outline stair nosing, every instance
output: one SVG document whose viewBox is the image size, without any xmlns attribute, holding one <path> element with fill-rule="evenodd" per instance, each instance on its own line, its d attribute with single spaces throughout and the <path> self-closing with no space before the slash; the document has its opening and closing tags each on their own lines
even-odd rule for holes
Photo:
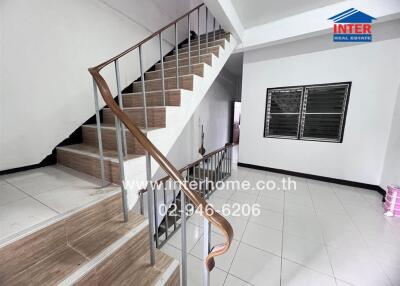
<svg viewBox="0 0 400 286">
<path fill-rule="evenodd" d="M 179 268 L 179 263 L 176 259 L 172 258 L 173 260 L 167 268 L 161 275 L 161 276 L 155 284 L 155 286 L 161 286 L 165 285 L 165 284 L 172 275 L 176 269 L 178 266 Z"/>
<path fill-rule="evenodd" d="M 219 47 L 222 49 L 224 49 L 221 44 L 215 44 L 217 45 L 208 46 L 208 48 L 212 48 Z M 178 49 L 178 51 L 182 49 L 186 49 L 189 47 L 182 47 Z M 207 48 L 201 48 L 200 50 L 202 51 L 203 50 L 207 50 Z M 193 46 L 191 44 L 191 49 L 192 47 L 196 47 L 199 45 Z M 196 51 L 198 51 L 198 48 L 196 48 Z M 175 49 L 172 51 L 175 52 Z M 186 51 L 185 53 L 187 53 Z"/>
<path fill-rule="evenodd" d="M 226 38 L 219 38 L 221 39 L 211 40 L 213 41 L 208 41 L 208 43 L 214 43 L 218 41 L 226 41 L 228 42 Z M 192 41 L 191 42 L 191 46 L 198 46 L 198 42 L 197 39 Z M 207 43 L 204 38 L 202 41 L 201 39 L 200 45 L 203 45 Z M 186 48 L 188 47 L 188 43 L 184 43 L 182 47 L 182 48 Z M 193 43 L 195 44 L 192 44 Z"/>
<path fill-rule="evenodd" d="M 138 94 L 142 95 L 143 93 L 141 91 L 138 91 L 134 92 L 122 93 L 123 96 L 128 95 L 133 95 Z M 178 88 L 174 88 L 172 89 L 166 89 L 165 92 L 172 91 L 179 91 L 182 89 Z M 150 91 L 146 91 L 146 94 L 151 93 L 162 92 L 162 90 L 154 90 Z"/>
<path fill-rule="evenodd" d="M 44 221 L 34 225 L 26 229 L 4 238 L 0 240 L 0 248 L 5 247 L 19 240 L 23 239 L 28 236 L 40 231 L 65 219 L 79 212 L 97 204 L 104 200 L 121 193 L 120 189 L 111 191 L 105 196 L 99 199 L 89 202 L 82 206 L 77 207 L 68 211 L 64 213 L 60 213 L 55 216 L 48 219 Z M 118 187 L 111 183 L 109 184 Z"/>
<path fill-rule="evenodd" d="M 187 74 L 185 75 L 180 75 L 179 78 L 188 77 L 193 77 L 198 75 L 194 74 Z M 161 81 L 161 79 L 148 79 L 146 80 L 145 78 L 144 82 L 147 83 L 145 82 Z M 164 77 L 164 81 L 167 80 L 172 79 L 176 79 L 176 75 L 175 77 Z M 134 84 L 137 83 L 137 84 L 141 84 L 141 81 L 135 81 Z M 177 89 L 171 89 L 174 90 L 179 90 Z"/>
<path fill-rule="evenodd" d="M 157 130 L 155 129 L 160 129 L 162 128 L 155 127 L 153 128 L 138 128 L 144 133 L 148 133 L 150 131 Z M 95 124 L 85 124 L 81 126 L 87 128 L 96 129 L 97 127 L 97 125 Z M 111 126 L 100 125 L 101 128 L 104 129 L 116 130 L 116 128 L 117 127 L 109 125 Z M 126 131 L 128 132 L 127 128 Z"/>
<path fill-rule="evenodd" d="M 146 227 L 148 227 L 148 221 L 146 218 L 143 222 L 136 226 L 128 232 L 123 236 L 104 249 L 93 258 L 83 265 L 78 269 L 72 273 L 58 284 L 59 286 L 64 285 L 62 286 L 73 285 L 86 276 L 91 271 L 97 266 L 111 255 L 117 251 L 125 244 L 131 239 L 137 235 Z"/>
<path fill-rule="evenodd" d="M 67 145 L 65 146 L 57 147 L 56 149 L 58 150 L 70 152 L 82 155 L 88 156 L 93 158 L 100 159 L 100 155 L 96 153 L 93 153 L 86 151 L 79 150 L 77 149 L 67 147 L 73 145 Z M 119 162 L 118 158 L 111 157 L 104 155 L 104 160 L 107 160 L 114 163 L 119 163 Z"/>
<path fill-rule="evenodd" d="M 207 50 L 213 48 L 220 48 L 222 49 L 221 45 L 216 45 L 211 47 L 200 49 L 200 51 L 205 50 Z M 186 55 L 190 53 L 188 52 L 182 52 L 177 54 L 179 55 L 178 56 L 182 55 Z M 165 58 L 167 57 L 171 57 L 176 55 L 174 54 L 170 55 L 165 56 Z M 208 53 L 201 53 L 201 56 L 206 54 L 210 54 Z M 196 50 L 197 55 L 194 56 L 197 57 L 198 57 L 198 51 Z M 210 53 L 214 54 L 213 52 Z M 191 53 L 192 55 L 192 50 Z"/>
<path fill-rule="evenodd" d="M 201 54 L 201 57 L 207 56 L 211 56 L 209 55 L 213 56 L 214 55 L 215 57 L 214 53 L 210 52 L 212 53 Z M 164 60 L 164 64 L 168 62 L 171 62 L 175 60 L 176 59 L 171 59 L 173 60 L 167 60 L 169 61 Z M 179 53 L 178 55 L 178 61 L 181 60 L 186 60 L 189 58 L 179 59 Z M 196 56 L 192 56 L 191 59 L 196 58 L 198 58 L 198 55 L 194 55 Z M 156 65 L 161 65 L 161 63 L 157 63 Z M 189 65 L 184 65 L 187 66 Z M 204 63 L 203 61 L 202 63 Z"/>
<path fill-rule="evenodd" d="M 162 106 L 147 106 L 146 109 L 160 108 L 164 108 L 169 107 L 171 106 L 166 106 L 160 105 Z M 131 110 L 140 109 L 144 109 L 144 107 L 124 107 L 123 110 L 128 110 L 126 109 Z M 110 110 L 110 108 L 108 107 L 104 107 L 103 110 Z"/>
</svg>

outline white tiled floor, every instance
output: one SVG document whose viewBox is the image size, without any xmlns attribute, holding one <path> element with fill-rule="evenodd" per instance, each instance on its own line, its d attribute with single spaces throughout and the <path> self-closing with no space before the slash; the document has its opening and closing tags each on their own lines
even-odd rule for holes
<svg viewBox="0 0 400 286">
<path fill-rule="evenodd" d="M 292 177 L 297 183 L 297 190 L 251 191 L 237 191 L 217 190 L 210 200 L 216 208 L 221 208 L 224 204 L 241 203 L 258 203 L 261 207 L 261 215 L 256 217 L 227 217 L 236 232 L 232 248 L 226 256 L 216 260 L 217 271 L 211 273 L 211 285 L 247 285 L 342 286 L 370 286 L 400 285 L 400 219 L 383 217 L 381 195 L 374 191 Z M 202 285 L 201 269 L 202 239 L 201 219 L 198 215 L 187 220 L 195 234 L 189 234 L 188 253 L 188 285 Z M 238 167 L 234 169 L 230 180 L 241 180 L 248 179 L 252 182 L 271 179 L 278 182 L 282 175 Z M 180 260 L 180 238 L 179 234 L 162 248 L 165 252 Z M 222 238 L 219 234 L 212 233 L 212 245 L 220 243 Z"/>
<path fill-rule="evenodd" d="M 100 182 L 92 177 L 81 174 L 70 169 L 57 166 L 50 166 L 12 174 L 0 176 L 0 240 L 6 239 L 16 233 L 20 232 L 54 217 L 80 207 L 111 194 L 120 189 L 116 186 L 111 185 L 105 188 L 99 188 Z"/>
</svg>

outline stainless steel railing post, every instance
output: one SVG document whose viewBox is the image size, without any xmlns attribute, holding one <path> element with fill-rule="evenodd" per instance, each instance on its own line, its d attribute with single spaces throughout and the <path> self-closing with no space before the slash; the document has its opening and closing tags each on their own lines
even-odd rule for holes
<svg viewBox="0 0 400 286">
<path fill-rule="evenodd" d="M 165 82 L 164 67 L 163 51 L 162 38 L 162 32 L 160 32 L 159 37 L 159 41 L 160 55 L 161 71 L 161 75 L 162 91 L 163 101 L 163 105 L 166 106 Z"/>
<path fill-rule="evenodd" d="M 192 67 L 191 66 L 191 42 L 190 25 L 190 14 L 188 14 L 188 66 L 189 74 L 191 74 Z"/>
<path fill-rule="evenodd" d="M 150 154 L 146 150 L 146 172 L 147 184 L 148 208 L 149 230 L 150 257 L 150 261 L 151 265 L 155 265 L 155 251 L 154 238 L 155 224 L 154 203 L 154 194 L 151 182 L 152 178 L 151 169 L 151 159 Z M 139 58 L 141 78 L 142 88 L 143 102 L 144 116 L 144 120 L 146 131 L 147 133 L 148 124 L 147 109 L 146 94 L 144 76 L 144 71 L 142 55 L 142 45 L 139 45 Z"/>
<path fill-rule="evenodd" d="M 208 53 L 208 9 L 206 6 L 206 32 L 205 30 L 206 34 L 206 53 Z"/>
<path fill-rule="evenodd" d="M 198 8 L 198 20 L 197 18 L 198 24 L 197 22 L 198 26 L 197 36 L 198 42 L 198 52 L 199 64 L 200 62 L 201 55 L 200 42 L 200 8 Z"/>
<path fill-rule="evenodd" d="M 186 215 L 186 200 L 184 192 L 181 189 L 181 276 L 182 286 L 187 286 L 187 242 Z"/>
<path fill-rule="evenodd" d="M 215 42 L 216 38 L 216 33 L 215 29 L 216 25 L 216 20 L 214 16 L 213 23 L 213 39 Z"/>
<path fill-rule="evenodd" d="M 204 232 L 203 237 L 203 256 L 205 262 L 205 258 L 206 259 L 210 252 L 211 238 L 211 226 L 209 222 L 206 218 L 204 218 L 203 223 L 203 228 Z M 203 285 L 205 286 L 209 286 L 210 284 L 210 273 L 207 268 L 204 262 L 203 264 Z M 208 210 L 203 210 L 206 211 Z"/>
<path fill-rule="evenodd" d="M 100 116 L 99 102 L 97 85 L 93 77 L 93 87 L 94 95 L 95 111 L 96 123 L 97 135 L 99 152 L 100 162 L 100 172 L 102 183 L 102 187 L 106 186 L 105 172 L 104 161 L 104 157 L 102 139 L 101 127 Z"/>
<path fill-rule="evenodd" d="M 119 61 L 117 60 L 115 60 L 114 65 L 115 63 L 115 67 L 116 79 L 117 89 L 119 105 L 122 110 L 124 109 L 123 104 L 122 96 L 122 92 L 120 80 Z M 127 156 L 128 152 L 127 147 L 126 135 L 126 131 L 124 126 L 121 121 L 118 120 L 121 128 L 122 140 L 123 152 L 124 156 Z"/>
<path fill-rule="evenodd" d="M 177 23 L 174 24 L 175 30 L 175 48 L 176 66 L 176 86 L 178 90 L 179 88 L 179 57 L 178 36 Z"/>
<path fill-rule="evenodd" d="M 166 209 L 165 224 L 164 228 L 165 226 L 165 239 L 167 240 L 169 235 L 168 232 L 169 228 L 168 215 L 168 210 L 169 208 L 167 204 L 167 200 L 165 187 L 163 184 L 162 189 L 163 187 L 164 204 L 164 205 Z"/>
<path fill-rule="evenodd" d="M 118 154 L 119 166 L 120 173 L 121 187 L 122 197 L 123 207 L 123 211 L 124 221 L 127 222 L 129 218 L 128 213 L 129 212 L 128 208 L 127 195 L 127 191 L 124 184 L 125 184 L 125 173 L 124 166 L 123 151 L 121 133 L 121 123 L 119 119 L 115 115 L 115 125 L 116 129 L 117 145 Z"/>
<path fill-rule="evenodd" d="M 156 248 L 159 248 L 160 244 L 159 235 L 159 231 L 158 216 L 158 212 L 157 208 L 158 204 L 157 193 L 158 193 L 157 186 L 155 186 L 153 190 L 153 195 L 154 199 L 153 199 L 154 217 L 154 224 L 155 240 L 155 244 Z"/>
</svg>

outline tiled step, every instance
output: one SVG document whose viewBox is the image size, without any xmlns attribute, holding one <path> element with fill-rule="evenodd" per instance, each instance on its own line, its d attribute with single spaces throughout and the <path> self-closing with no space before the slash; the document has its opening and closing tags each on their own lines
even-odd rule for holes
<svg viewBox="0 0 400 286">
<path fill-rule="evenodd" d="M 192 47 L 190 47 L 190 53 L 191 51 L 192 56 L 195 56 L 199 54 L 199 46 L 197 45 Z M 222 44 L 218 44 L 212 45 L 211 44 L 207 47 L 210 49 L 210 48 L 219 47 L 224 48 L 225 46 L 225 41 L 224 41 L 220 43 Z M 181 48 L 179 49 L 179 53 L 187 53 L 189 50 L 189 48 L 187 47 L 185 48 Z M 200 51 L 207 51 L 205 44 L 203 47 L 202 45 Z M 175 50 L 173 52 L 175 55 Z"/>
<path fill-rule="evenodd" d="M 61 217 L 53 222 L 49 222 L 7 244 L 0 246 L 0 257 L 3 263 L 0 267 L 0 285 L 98 285 L 155 285 L 161 281 L 167 281 L 168 285 L 179 285 L 179 263 L 161 252 L 157 251 L 155 268 L 149 265 L 148 223 L 143 216 L 130 212 L 128 222 L 123 222 L 121 197 L 119 193 L 67 216 Z"/>
<path fill-rule="evenodd" d="M 62 165 L 83 173 L 90 175 L 94 177 L 101 178 L 100 160 L 98 147 L 85 144 L 76 144 L 56 148 L 57 152 L 57 162 Z M 111 183 L 120 184 L 120 175 L 117 151 L 104 149 L 104 159 L 105 179 Z M 138 157 L 138 155 L 129 154 L 123 159 L 132 159 Z"/>
<path fill-rule="evenodd" d="M 149 256 L 148 252 L 132 262 L 131 255 L 135 253 L 136 248 L 128 249 L 124 247 L 120 251 L 122 259 L 111 260 L 105 271 L 100 272 L 98 279 L 102 283 L 94 284 L 87 284 L 87 282 L 78 285 L 105 285 L 109 286 L 132 285 L 142 286 L 155 285 L 176 286 L 180 286 L 180 267 L 178 262 L 158 249 L 155 249 L 155 264 L 152 268 L 149 263 Z M 143 240 L 148 244 L 147 237 Z"/>
<path fill-rule="evenodd" d="M 124 108 L 135 107 L 143 107 L 143 96 L 142 92 L 137 92 L 135 93 L 127 93 L 122 95 L 123 104 Z M 181 89 L 172 89 L 170 90 L 165 90 L 165 101 L 167 106 L 180 106 L 181 100 Z M 164 104 L 163 94 L 162 91 L 153 91 L 151 92 L 146 92 L 146 101 L 147 107 L 158 106 L 163 106 Z"/>
<path fill-rule="evenodd" d="M 102 142 L 104 150 L 112 150 L 117 151 L 117 147 L 116 130 L 115 125 L 106 125 L 102 124 L 101 127 Z M 97 129 L 96 125 L 83 125 L 82 130 L 83 144 L 92 146 L 96 147 L 98 146 L 97 133 Z M 144 155 L 145 151 L 143 147 L 137 140 L 129 131 L 130 130 L 125 129 L 128 154 L 137 155 Z M 146 129 L 141 131 L 146 132 Z"/>
<path fill-rule="evenodd" d="M 205 54 L 212 53 L 218 57 L 219 55 L 219 47 L 221 46 L 212 46 L 214 47 L 210 47 L 207 49 L 201 49 L 200 51 L 201 55 Z M 188 58 L 188 52 L 183 52 L 181 53 L 179 49 L 179 59 L 183 59 Z M 174 55 L 166 56 L 164 61 L 175 60 L 175 54 Z M 198 50 L 195 52 L 191 51 L 191 57 L 198 56 Z"/>
<path fill-rule="evenodd" d="M 183 89 L 189 90 L 193 90 L 193 82 L 194 78 L 193 75 L 184 75 L 179 77 L 179 81 L 180 83 L 179 87 Z M 162 90 L 162 80 L 160 79 L 156 79 L 152 80 L 145 80 L 145 90 L 148 91 L 158 91 Z M 169 77 L 164 79 L 164 85 L 166 90 L 173 89 L 177 89 L 177 82 L 176 78 L 172 77 Z M 133 83 L 133 92 L 138 92 L 142 91 L 142 83 L 139 81 Z M 165 62 L 166 66 L 167 62 Z"/>
<path fill-rule="evenodd" d="M 228 39 L 225 37 L 220 39 L 215 40 L 209 39 L 208 43 L 208 47 L 218 45 L 220 45 Z M 205 48 L 207 47 L 207 43 L 205 39 L 200 41 L 201 48 Z M 194 40 L 192 41 L 191 42 L 191 47 L 198 47 L 198 41 Z M 182 48 L 184 48 L 188 47 L 188 43 L 186 43 L 182 45 Z"/>
<path fill-rule="evenodd" d="M 213 43 L 209 43 L 208 48 L 217 47 L 225 48 L 225 41 L 220 41 L 214 44 L 214 41 Z M 196 46 L 191 46 L 191 52 L 193 52 L 195 56 L 197 52 L 198 55 L 198 45 L 194 45 Z M 188 51 L 188 47 L 184 47 L 179 49 L 179 53 L 187 53 Z M 201 45 L 201 50 L 207 50 L 207 48 L 205 44 Z M 175 53 L 175 49 L 173 52 Z"/>
<path fill-rule="evenodd" d="M 200 62 L 205 63 L 211 66 L 212 64 L 212 53 L 207 54 L 201 55 Z M 176 67 L 176 63 L 175 59 L 173 60 L 172 60 L 164 62 L 164 67 L 165 69 L 172 68 Z M 179 66 L 186 66 L 189 64 L 187 58 L 185 59 L 178 59 L 179 63 Z M 198 64 L 199 62 L 199 58 L 198 56 L 196 57 L 191 57 L 191 64 Z M 159 63 L 158 62 L 155 66 L 156 70 L 160 70 L 161 68 L 161 64 Z"/>
<path fill-rule="evenodd" d="M 228 33 L 223 30 L 224 29 L 219 30 L 217 24 L 216 27 L 215 34 L 218 35 L 222 35 Z M 214 33 L 215 32 L 212 31 L 208 32 L 208 36 L 211 37 L 209 36 L 213 36 Z M 200 38 L 205 38 L 206 34 L 202 34 L 201 33 Z"/>
<path fill-rule="evenodd" d="M 208 34 L 208 41 L 212 41 L 221 39 L 225 38 L 228 41 L 230 41 L 230 33 L 218 33 L 217 30 L 215 34 L 215 38 L 214 40 L 214 36 L 213 32 L 209 33 Z M 204 34 L 200 36 L 200 41 L 205 42 L 206 40 L 206 35 Z M 197 41 L 198 40 L 197 36 L 195 39 L 191 41 L 191 44 Z"/>
<path fill-rule="evenodd" d="M 152 128 L 156 127 L 157 128 L 164 128 L 165 124 L 166 116 L 165 107 L 161 106 L 162 107 L 149 107 L 145 110 L 147 110 L 148 123 L 148 127 Z M 140 127 L 145 127 L 145 123 L 144 108 L 140 107 L 136 107 L 134 108 L 125 108 L 124 111 L 135 124 Z M 103 108 L 103 120 L 105 124 L 115 124 L 115 120 L 114 115 L 109 108 Z"/>
<path fill-rule="evenodd" d="M 204 65 L 205 64 L 202 63 L 198 64 L 192 64 L 191 66 L 191 70 L 189 70 L 189 66 L 180 66 L 179 69 L 179 75 L 181 76 L 190 74 L 194 74 L 203 77 L 204 73 Z M 159 79 L 161 78 L 161 70 L 155 70 L 157 71 L 153 71 L 147 72 L 145 74 L 145 78 L 146 80 Z M 176 77 L 176 67 L 172 68 L 164 69 L 164 77 L 167 78 L 172 77 Z"/>
</svg>

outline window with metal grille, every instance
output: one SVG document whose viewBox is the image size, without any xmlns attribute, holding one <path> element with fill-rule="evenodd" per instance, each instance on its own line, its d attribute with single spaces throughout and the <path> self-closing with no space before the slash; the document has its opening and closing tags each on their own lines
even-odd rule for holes
<svg viewBox="0 0 400 286">
<path fill-rule="evenodd" d="M 348 100 L 350 92 L 351 82 L 340 83 L 277 88 L 271 88 L 267 89 L 267 98 L 264 137 L 296 139 L 301 140 L 308 140 L 334 142 L 342 142 Z"/>
</svg>

